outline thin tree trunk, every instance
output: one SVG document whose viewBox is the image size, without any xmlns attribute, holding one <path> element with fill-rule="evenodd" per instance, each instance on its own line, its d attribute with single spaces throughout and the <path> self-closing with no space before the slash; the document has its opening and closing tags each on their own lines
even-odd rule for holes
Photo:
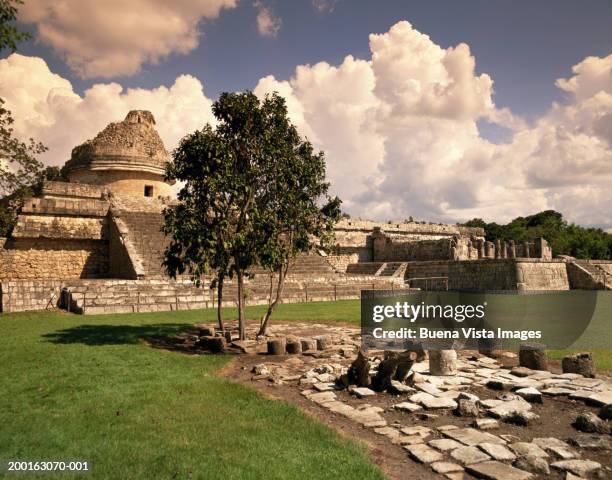
<svg viewBox="0 0 612 480">
<path fill-rule="evenodd" d="M 276 294 L 274 299 L 272 302 L 272 295 L 270 295 L 268 307 L 261 321 L 260 328 L 258 335 L 259 336 L 265 335 L 267 330 L 268 323 L 271 316 L 278 303 L 280 302 L 284 288 L 285 281 L 288 268 L 288 262 L 286 266 L 281 266 L 278 279 L 277 286 Z"/>
<path fill-rule="evenodd" d="M 237 272 L 238 296 L 239 325 L 239 335 L 241 340 L 246 340 L 245 318 L 244 305 L 244 300 L 243 273 L 240 269 Z"/>
<path fill-rule="evenodd" d="M 219 274 L 218 283 L 217 314 L 219 330 L 224 331 L 224 326 L 222 309 L 223 293 L 224 276 Z"/>
</svg>

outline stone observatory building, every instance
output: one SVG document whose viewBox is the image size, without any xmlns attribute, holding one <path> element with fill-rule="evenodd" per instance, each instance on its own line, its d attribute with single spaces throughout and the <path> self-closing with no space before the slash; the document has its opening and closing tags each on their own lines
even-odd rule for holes
<svg viewBox="0 0 612 480">
<path fill-rule="evenodd" d="M 169 279 L 163 265 L 163 256 L 168 240 L 161 231 L 164 209 L 173 207 L 171 185 L 163 179 L 169 155 L 155 128 L 155 119 L 149 111 L 130 111 L 123 121 L 110 124 L 94 138 L 74 148 L 66 167 L 69 182 L 45 182 L 42 197 L 26 199 L 11 235 L 0 239 L 0 313 L 61 307 L 81 314 L 163 311 L 210 307 L 216 304 L 216 292 L 206 280 L 200 289 L 187 278 Z M 483 229 L 422 222 L 376 222 L 343 218 L 335 227 L 335 246 L 329 252 L 315 251 L 299 256 L 290 268 L 284 291 L 285 302 L 359 298 L 361 290 L 418 288 L 478 291 L 501 291 L 566 290 L 570 288 L 612 288 L 612 262 L 553 258 L 545 240 L 539 239 L 534 242 L 485 241 Z M 248 278 L 249 304 L 266 303 L 270 290 L 270 273 L 256 267 Z M 234 306 L 237 288 L 231 281 L 224 288 L 226 303 Z"/>
<path fill-rule="evenodd" d="M 164 181 L 165 165 L 169 160 L 169 156 L 159 135 L 155 129 L 155 120 L 150 111 L 135 110 L 130 112 L 122 122 L 111 123 L 94 138 L 74 148 L 70 159 L 65 166 L 69 182 L 102 186 L 117 194 L 133 196 L 158 197 L 171 197 L 171 185 Z"/>
</svg>

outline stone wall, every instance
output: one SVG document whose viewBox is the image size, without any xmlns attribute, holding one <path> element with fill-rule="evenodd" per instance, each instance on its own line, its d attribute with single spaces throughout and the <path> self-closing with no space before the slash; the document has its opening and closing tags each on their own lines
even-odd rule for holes
<svg viewBox="0 0 612 480">
<path fill-rule="evenodd" d="M 164 179 L 163 175 L 153 173 L 137 171 L 105 170 L 78 170 L 71 173 L 71 182 L 75 182 L 102 186 L 116 194 L 137 197 L 145 197 L 145 186 L 151 186 L 152 190 L 149 196 L 156 198 L 159 196 L 164 197 L 170 197 L 172 194 L 172 187 L 163 181 Z"/>
<path fill-rule="evenodd" d="M 447 239 L 454 236 L 479 237 L 484 237 L 484 230 L 480 228 L 463 227 L 454 225 L 443 225 L 427 223 L 404 222 L 377 222 L 364 220 L 344 219 L 337 223 L 334 229 L 335 233 L 335 245 L 333 253 L 339 255 L 357 255 L 360 262 L 369 262 L 374 261 L 373 244 L 373 233 L 381 231 L 395 242 L 414 242 L 418 241 Z"/>
<path fill-rule="evenodd" d="M 26 281 L 12 280 L 10 281 L 0 280 L 0 312 L 6 312 L 4 313 L 27 311 L 41 310 L 58 307 L 59 305 L 63 283 L 61 281 L 47 280 L 38 280 Z"/>
<path fill-rule="evenodd" d="M 45 181 L 43 187 L 43 197 L 59 197 L 63 198 L 68 197 L 100 199 L 107 194 L 107 190 L 101 186 L 67 182 Z"/>
<path fill-rule="evenodd" d="M 405 277 L 412 287 L 418 288 L 441 289 L 447 288 L 445 279 L 435 279 L 431 277 L 447 277 L 449 290 L 483 291 L 508 291 L 525 290 L 530 291 L 553 290 L 569 290 L 569 283 L 565 263 L 561 261 L 547 261 L 535 259 L 482 259 L 467 261 L 449 261 L 409 262 Z"/>
<path fill-rule="evenodd" d="M 108 276 L 108 245 L 106 241 L 98 240 L 35 239 L 26 238 L 19 239 L 0 239 L 0 279 L 10 279 L 14 280 L 35 279 L 62 280 L 74 278 L 95 278 Z"/>
</svg>

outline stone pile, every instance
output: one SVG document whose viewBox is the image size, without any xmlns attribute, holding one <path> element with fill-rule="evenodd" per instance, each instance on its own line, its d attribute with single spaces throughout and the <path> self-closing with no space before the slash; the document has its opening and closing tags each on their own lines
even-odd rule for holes
<svg viewBox="0 0 612 480">
<path fill-rule="evenodd" d="M 289 388 L 298 388 L 303 397 L 317 407 L 366 429 L 405 449 L 409 458 L 430 467 L 432 471 L 452 480 L 464 479 L 468 474 L 477 478 L 519 480 L 548 475 L 570 479 L 581 478 L 606 478 L 612 471 L 590 457 L 590 452 L 610 451 L 609 421 L 612 410 L 612 383 L 606 378 L 589 378 L 576 373 L 556 373 L 519 366 L 503 367 L 499 360 L 477 354 L 461 353 L 452 362 L 451 355 L 445 355 L 446 375 L 432 375 L 430 360 L 417 359 L 413 352 L 360 351 L 358 331 L 348 328 L 327 326 L 330 335 L 317 345 L 326 348 L 275 357 L 251 368 L 252 380 Z M 573 400 L 579 407 L 574 425 L 578 432 L 571 438 L 554 438 L 539 434 L 538 429 L 548 421 L 534 412 L 558 398 Z M 293 325 L 288 328 L 298 338 L 314 340 L 314 336 L 302 335 Z M 279 325 L 274 338 L 290 339 Z M 600 406 L 599 416 L 586 410 L 592 406 Z M 500 433 L 508 430 L 505 424 L 513 424 L 512 435 Z M 268 338 L 259 342 L 266 351 Z"/>
</svg>

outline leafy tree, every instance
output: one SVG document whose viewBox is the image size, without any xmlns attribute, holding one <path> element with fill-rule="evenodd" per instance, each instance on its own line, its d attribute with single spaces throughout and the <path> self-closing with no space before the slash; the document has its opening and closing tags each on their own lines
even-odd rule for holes
<svg viewBox="0 0 612 480">
<path fill-rule="evenodd" d="M 291 263 L 300 253 L 307 252 L 317 245 L 323 248 L 329 247 L 333 236 L 333 226 L 341 218 L 340 199 L 328 197 L 329 184 L 326 180 L 325 158 L 323 152 L 315 153 L 310 142 L 302 140 L 296 129 L 289 121 L 284 99 L 277 95 L 270 95 L 264 101 L 261 107 L 269 109 L 272 121 L 267 129 L 267 141 L 263 143 L 262 170 L 262 190 L 256 195 L 257 213 L 255 228 L 262 242 L 257 246 L 259 264 L 276 276 L 276 289 L 274 293 L 272 274 L 268 307 L 261 320 L 259 335 L 265 334 L 272 313 L 282 298 L 285 281 Z"/>
<path fill-rule="evenodd" d="M 518 242 L 532 241 L 540 237 L 545 238 L 549 243 L 554 255 L 568 255 L 583 259 L 612 259 L 612 236 L 601 229 L 580 227 L 574 224 L 569 224 L 563 218 L 562 214 L 553 210 L 548 210 L 526 217 L 517 217 L 507 224 L 487 223 L 478 218 L 468 221 L 463 225 L 484 228 L 487 241 L 493 241 L 498 238 L 505 240 L 513 239 Z"/>
<path fill-rule="evenodd" d="M 289 260 L 310 247 L 312 234 L 324 238 L 330 231 L 329 222 L 339 215 L 339 200 L 330 198 L 322 209 L 315 202 L 327 194 L 328 184 L 324 182 L 324 158 L 322 154 L 314 154 L 310 143 L 301 140 L 295 128 L 290 124 L 284 99 L 276 94 L 266 97 L 262 102 L 251 92 L 241 93 L 223 93 L 213 105 L 213 112 L 218 122 L 216 129 L 209 125 L 184 137 L 173 154 L 173 163 L 168 166 L 167 177 L 184 182 L 178 194 L 178 206 L 166 210 L 164 232 L 172 239 L 165 253 L 164 265 L 171 276 L 187 273 L 199 284 L 204 275 L 213 274 L 213 284 L 218 286 L 218 320 L 222 329 L 221 304 L 223 283 L 226 278 L 237 278 L 240 337 L 245 338 L 245 278 L 255 265 L 263 266 L 279 274 L 281 292 Z M 270 314 L 276 304 L 272 299 L 269 310 Z"/>
<path fill-rule="evenodd" d="M 31 33 L 19 31 L 12 23 L 16 21 L 17 15 L 17 5 L 23 4 L 23 0 L 0 0 L 0 50 L 8 49 L 14 52 L 17 46 L 17 43 L 32 38 Z"/>
<path fill-rule="evenodd" d="M 37 160 L 36 156 L 45 151 L 46 147 L 32 139 L 24 142 L 14 137 L 13 118 L 10 111 L 5 106 L 4 100 L 0 98 L 0 236 L 6 236 L 12 228 L 18 211 L 23 201 L 24 196 L 32 195 L 40 185 L 46 173 L 41 162 Z M 15 51 L 18 42 L 32 38 L 29 33 L 19 31 L 13 24 L 17 15 L 17 5 L 24 3 L 19 0 L 0 0 L 0 51 L 7 49 Z"/>
</svg>

